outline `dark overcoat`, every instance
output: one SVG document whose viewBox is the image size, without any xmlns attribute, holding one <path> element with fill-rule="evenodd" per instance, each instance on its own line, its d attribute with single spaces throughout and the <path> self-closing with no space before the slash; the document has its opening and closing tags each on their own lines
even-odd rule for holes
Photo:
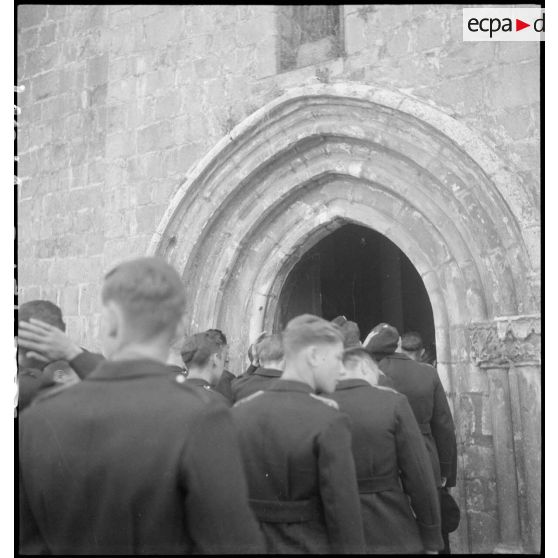
<svg viewBox="0 0 558 558">
<path fill-rule="evenodd" d="M 83 349 L 76 357 L 69 362 L 69 364 L 80 378 L 83 379 L 96 369 L 100 364 L 107 359 L 100 353 L 93 353 Z"/>
<path fill-rule="evenodd" d="M 234 401 L 237 401 L 246 397 L 260 390 L 265 390 L 274 381 L 281 377 L 282 372 L 281 370 L 258 367 L 252 374 L 243 376 L 232 382 L 232 393 Z"/>
<path fill-rule="evenodd" d="M 200 391 L 190 388 L 163 364 L 152 360 L 105 362 L 82 381 L 52 397 L 40 401 L 22 413 L 19 424 L 20 492 L 20 552 L 27 554 L 137 554 L 238 553 L 263 551 L 263 538 L 247 501 L 247 488 L 236 436 L 228 407 L 207 401 Z"/>
<path fill-rule="evenodd" d="M 230 406 L 232 404 L 226 396 L 205 380 L 200 378 L 189 378 L 185 376 L 185 380 L 188 385 L 194 387 L 194 389 L 201 390 L 213 401 Z"/>
<path fill-rule="evenodd" d="M 236 423 L 249 486 L 250 502 L 265 536 L 268 553 L 361 553 L 365 549 L 354 463 L 351 451 L 351 437 L 347 414 L 340 413 L 333 401 L 315 396 L 308 384 L 278 379 L 264 391 L 258 392 L 236 403 L 232 410 L 233 419 Z"/>
<path fill-rule="evenodd" d="M 340 409 L 351 418 L 352 446 L 358 480 L 367 553 L 421 553 L 425 550 L 438 550 L 443 548 L 440 526 L 440 514 L 438 494 L 429 457 L 416 421 L 406 397 L 388 388 L 374 387 L 360 378 L 340 381 L 332 398 L 338 402 Z"/>
<path fill-rule="evenodd" d="M 447 477 L 446 486 L 451 487 L 456 485 L 457 450 L 454 424 L 445 392 L 435 368 L 427 364 L 417 362 L 402 353 L 394 353 L 383 358 L 379 364 L 380 368 L 392 382 L 393 388 L 407 397 L 425 440 L 431 459 L 437 485 L 441 487 L 441 477 Z"/>
<path fill-rule="evenodd" d="M 236 376 L 229 371 L 225 369 L 222 374 L 219 380 L 214 388 L 217 392 L 221 393 L 229 402 L 232 406 L 233 400 L 234 402 L 231 385 L 236 378 Z"/>
<path fill-rule="evenodd" d="M 52 375 L 47 374 L 42 370 L 34 368 L 20 368 L 17 373 L 18 389 L 18 409 L 20 413 L 27 407 L 41 394 L 51 389 L 56 386 Z"/>
</svg>

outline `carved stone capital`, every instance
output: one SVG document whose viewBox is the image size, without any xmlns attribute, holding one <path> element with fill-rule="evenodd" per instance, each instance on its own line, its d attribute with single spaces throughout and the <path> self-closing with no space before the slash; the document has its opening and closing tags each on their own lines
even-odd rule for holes
<svg viewBox="0 0 558 558">
<path fill-rule="evenodd" d="M 482 368 L 501 367 L 508 367 L 513 364 L 540 363 L 541 325 L 540 316 L 515 316 L 496 318 L 493 322 L 475 323 L 468 327 L 470 343 L 470 354 L 473 361 Z"/>
</svg>

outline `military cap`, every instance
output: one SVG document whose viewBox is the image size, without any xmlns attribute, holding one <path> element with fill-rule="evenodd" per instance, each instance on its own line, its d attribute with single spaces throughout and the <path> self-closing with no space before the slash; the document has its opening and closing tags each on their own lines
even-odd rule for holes
<svg viewBox="0 0 558 558">
<path fill-rule="evenodd" d="M 460 510 L 458 505 L 447 489 L 448 488 L 441 488 L 441 507 L 442 531 L 448 533 L 454 532 L 458 528 L 460 521 Z"/>
<path fill-rule="evenodd" d="M 395 352 L 399 339 L 399 334 L 396 328 L 386 323 L 381 323 L 375 326 L 365 341 L 365 350 L 372 354 L 376 353 L 391 354 Z"/>
</svg>

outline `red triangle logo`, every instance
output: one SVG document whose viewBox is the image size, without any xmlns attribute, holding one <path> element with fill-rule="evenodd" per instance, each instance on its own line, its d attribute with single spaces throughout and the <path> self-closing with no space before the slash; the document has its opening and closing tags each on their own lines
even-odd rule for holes
<svg viewBox="0 0 558 558">
<path fill-rule="evenodd" d="M 519 31 L 524 29 L 531 26 L 527 23 L 521 20 L 516 18 L 516 31 Z"/>
</svg>

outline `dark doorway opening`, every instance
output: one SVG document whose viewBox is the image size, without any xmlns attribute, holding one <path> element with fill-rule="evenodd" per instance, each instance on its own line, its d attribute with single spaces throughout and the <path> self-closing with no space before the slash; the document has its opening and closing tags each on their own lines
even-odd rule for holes
<svg viewBox="0 0 558 558">
<path fill-rule="evenodd" d="M 276 326 L 282 329 L 292 317 L 304 313 L 312 313 L 330 320 L 342 314 L 360 326 L 362 341 L 377 323 L 386 322 L 396 327 L 400 333 L 418 330 L 431 357 L 435 359 L 435 334 L 432 307 L 422 279 L 409 259 L 394 243 L 380 233 L 362 226 L 348 224 L 324 238 L 308 251 L 295 266 L 288 276 L 280 296 Z"/>
</svg>

